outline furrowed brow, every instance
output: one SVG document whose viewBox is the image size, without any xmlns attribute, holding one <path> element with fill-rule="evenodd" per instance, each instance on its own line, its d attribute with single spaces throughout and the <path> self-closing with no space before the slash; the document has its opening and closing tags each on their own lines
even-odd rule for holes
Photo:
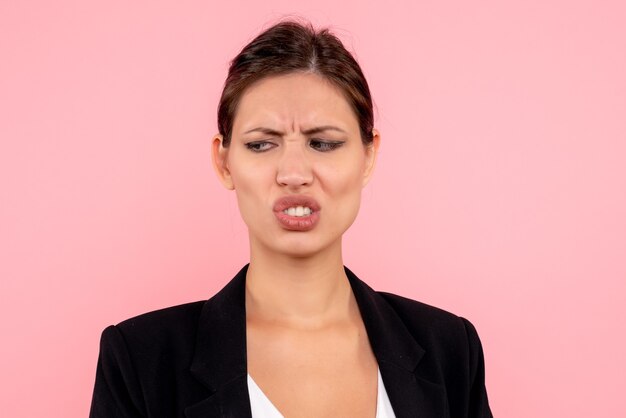
<svg viewBox="0 0 626 418">
<path fill-rule="evenodd" d="M 281 132 L 268 128 L 264 127 L 257 127 L 244 132 L 244 134 L 246 134 L 254 132 L 260 132 L 268 135 L 279 136 L 283 136 L 284 134 L 285 133 Z"/>
<path fill-rule="evenodd" d="M 336 131 L 341 133 L 345 133 L 345 131 L 337 127 L 330 125 L 324 125 L 326 126 L 321 126 L 308 129 L 302 132 L 306 135 L 311 135 L 319 133 L 326 131 Z"/>
<path fill-rule="evenodd" d="M 306 135 L 311 135 L 327 131 L 336 131 L 342 133 L 346 133 L 345 131 L 337 127 L 330 125 L 323 125 L 325 126 L 314 127 L 301 132 Z M 270 128 L 264 127 L 257 127 L 244 132 L 244 134 L 255 132 L 259 132 L 268 135 L 277 136 L 281 137 L 285 135 L 284 133 Z"/>
</svg>

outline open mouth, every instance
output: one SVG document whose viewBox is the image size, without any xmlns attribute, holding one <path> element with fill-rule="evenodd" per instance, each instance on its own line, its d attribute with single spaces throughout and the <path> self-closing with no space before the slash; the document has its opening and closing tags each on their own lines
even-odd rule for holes
<svg viewBox="0 0 626 418">
<path fill-rule="evenodd" d="M 297 217 L 302 217 L 312 215 L 310 214 L 314 211 L 312 209 L 306 206 L 299 206 L 295 207 L 291 207 L 283 210 L 282 212 L 290 216 Z"/>
<path fill-rule="evenodd" d="M 300 195 L 293 195 L 280 198 L 275 202 L 274 211 L 276 218 L 281 226 L 287 230 L 298 231 L 306 231 L 314 228 L 320 218 L 320 205 L 312 197 Z"/>
</svg>

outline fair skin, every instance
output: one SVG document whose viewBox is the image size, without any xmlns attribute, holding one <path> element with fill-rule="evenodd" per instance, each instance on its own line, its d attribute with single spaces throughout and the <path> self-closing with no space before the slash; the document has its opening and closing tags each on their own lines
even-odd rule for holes
<svg viewBox="0 0 626 418">
<path fill-rule="evenodd" d="M 212 144 L 213 165 L 223 186 L 236 192 L 242 218 L 249 228 L 250 264 L 246 278 L 246 311 L 248 372 L 266 395 L 285 417 L 374 417 L 376 408 L 377 366 L 362 320 L 343 267 L 342 236 L 355 219 L 359 208 L 362 188 L 367 184 L 373 171 L 380 141 L 379 131 L 373 129 L 374 139 L 370 146 L 362 145 L 357 117 L 340 90 L 318 75 L 310 73 L 294 73 L 261 79 L 246 90 L 238 106 L 229 147 L 224 147 L 222 135 L 215 135 Z M 312 230 L 296 231 L 287 229 L 277 221 L 273 208 L 276 199 L 290 195 L 312 196 L 321 206 L 319 221 Z M 307 132 L 318 127 L 328 128 L 315 133 Z"/>
</svg>

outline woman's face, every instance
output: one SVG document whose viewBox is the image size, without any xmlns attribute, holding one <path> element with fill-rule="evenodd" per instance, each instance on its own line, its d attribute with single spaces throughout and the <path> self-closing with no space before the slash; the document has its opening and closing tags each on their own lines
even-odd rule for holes
<svg viewBox="0 0 626 418">
<path fill-rule="evenodd" d="M 213 140 L 213 162 L 222 182 L 227 188 L 235 190 L 241 215 L 248 228 L 252 247 L 298 257 L 309 256 L 335 245 L 341 246 L 341 236 L 353 222 L 358 212 L 362 189 L 370 178 L 379 144 L 379 136 L 376 130 L 373 145 L 365 147 L 361 141 L 359 125 L 355 114 L 339 89 L 318 75 L 309 73 L 294 73 L 265 78 L 249 87 L 240 100 L 234 122 L 229 148 L 222 147 L 222 138 L 219 134 Z"/>
</svg>

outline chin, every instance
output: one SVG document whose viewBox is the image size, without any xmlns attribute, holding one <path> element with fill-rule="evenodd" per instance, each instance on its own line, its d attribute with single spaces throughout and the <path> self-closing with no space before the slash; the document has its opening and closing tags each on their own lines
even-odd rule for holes
<svg viewBox="0 0 626 418">
<path fill-rule="evenodd" d="M 252 243 L 264 248 L 263 252 L 269 253 L 273 253 L 278 256 L 284 256 L 296 258 L 307 258 L 312 257 L 329 248 L 335 240 L 320 240 L 319 236 L 317 237 L 309 233 L 292 232 L 286 235 L 280 234 L 266 234 L 256 238 L 251 237 Z"/>
<path fill-rule="evenodd" d="M 272 218 L 272 222 L 247 223 L 249 228 L 249 236 L 252 246 L 257 245 L 265 249 L 264 252 L 274 253 L 279 256 L 286 256 L 296 258 L 308 258 L 325 251 L 337 244 L 341 247 L 341 242 L 342 234 L 350 225 L 345 221 L 345 228 L 335 226 L 329 230 L 328 225 L 318 224 L 317 227 L 309 231 L 288 231 L 277 225 Z M 256 225 L 257 227 L 252 229 L 249 225 Z M 264 225 L 266 228 L 259 228 L 258 225 Z"/>
<path fill-rule="evenodd" d="M 296 258 L 304 258 L 311 257 L 319 253 L 329 246 L 322 243 L 316 242 L 308 237 L 302 236 L 295 239 L 287 239 L 280 243 L 274 243 L 270 244 L 271 248 L 277 253 Z"/>
</svg>

